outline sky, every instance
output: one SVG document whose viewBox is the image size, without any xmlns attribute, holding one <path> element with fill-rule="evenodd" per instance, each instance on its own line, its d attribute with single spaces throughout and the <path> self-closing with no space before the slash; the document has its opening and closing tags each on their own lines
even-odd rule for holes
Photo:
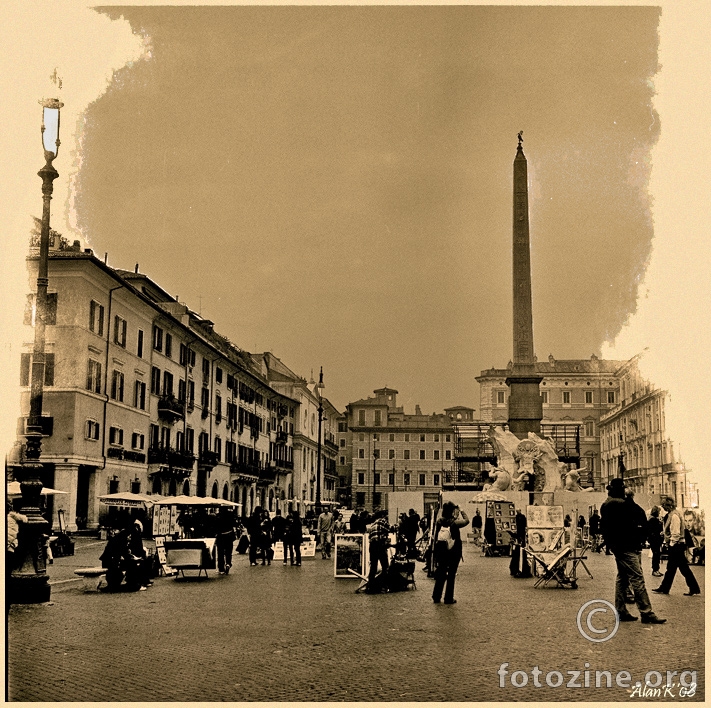
<svg viewBox="0 0 711 708">
<path fill-rule="evenodd" d="M 704 125 L 704 111 L 682 113 L 699 99 L 692 86 L 667 114 L 659 108 L 661 91 L 679 92 L 678 76 L 689 77 L 690 53 L 709 59 L 702 31 L 709 12 L 641 6 L 556 7 L 410 6 L 386 7 L 117 7 L 92 10 L 79 3 L 56 5 L 15 3 L 6 24 L 14 29 L 4 60 L 30 74 L 20 89 L 13 71 L 0 78 L 15 111 L 13 140 L 0 143 L 17 168 L 16 183 L 29 185 L 7 213 L 12 246 L 18 249 L 41 206 L 37 161 L 22 160 L 38 140 L 36 98 L 58 90 L 47 81 L 56 65 L 63 80 L 62 148 L 58 158 L 52 226 L 120 269 L 138 267 L 246 351 L 271 351 L 305 378 L 324 367 L 326 394 L 339 409 L 385 385 L 397 388 L 406 411 L 439 411 L 454 405 L 480 406 L 475 376 L 485 367 L 505 367 L 512 355 L 511 310 L 512 165 L 520 129 L 529 170 L 535 352 L 540 359 L 608 356 L 625 360 L 647 347 L 652 380 L 676 392 L 683 424 L 697 428 L 685 444 L 691 458 L 698 456 L 703 430 L 680 361 L 691 356 L 679 313 L 708 313 L 702 255 L 697 225 L 687 219 L 702 202 L 689 153 L 680 166 L 677 139 Z M 58 40 L 41 53 L 27 38 L 49 26 Z M 659 339 L 660 306 L 677 300 Z M 24 286 L 7 292 L 8 306 L 22 302 Z M 677 176 L 671 194 L 660 185 Z M 2 353 L 16 367 L 9 344 Z"/>
</svg>

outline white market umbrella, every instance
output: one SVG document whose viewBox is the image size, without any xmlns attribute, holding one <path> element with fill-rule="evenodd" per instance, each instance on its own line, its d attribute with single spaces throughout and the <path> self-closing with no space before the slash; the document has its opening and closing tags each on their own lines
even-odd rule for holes
<svg viewBox="0 0 711 708">
<path fill-rule="evenodd" d="M 7 494 L 10 496 L 21 496 L 21 487 L 20 482 L 16 481 L 7 483 Z M 46 495 L 67 494 L 67 492 L 58 490 L 51 488 L 43 487 L 41 491 L 41 495 Z"/>
<path fill-rule="evenodd" d="M 474 503 L 482 503 L 488 501 L 508 501 L 507 497 L 500 492 L 488 490 L 477 493 L 474 496 L 470 501 Z"/>
<path fill-rule="evenodd" d="M 99 497 L 99 502 L 108 506 L 112 506 L 128 508 L 134 508 L 143 507 L 148 508 L 152 507 L 157 500 L 146 495 L 129 492 L 119 492 L 105 495 Z"/>
</svg>

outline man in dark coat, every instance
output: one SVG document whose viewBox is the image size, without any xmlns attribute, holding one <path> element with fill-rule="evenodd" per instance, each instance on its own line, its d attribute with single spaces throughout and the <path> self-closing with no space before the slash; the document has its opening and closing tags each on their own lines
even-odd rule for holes
<svg viewBox="0 0 711 708">
<path fill-rule="evenodd" d="M 455 604 L 454 593 L 455 580 L 458 566 L 462 556 L 462 545 L 460 529 L 466 526 L 469 522 L 467 515 L 452 502 L 448 501 L 443 504 L 442 513 L 436 524 L 435 531 L 435 541 L 433 554 L 436 565 L 435 574 L 435 583 L 432 596 L 434 603 L 440 603 L 444 589 L 444 604 Z M 447 536 L 448 540 L 442 540 L 442 536 Z"/>
<path fill-rule="evenodd" d="M 643 509 L 636 504 L 631 496 L 626 498 L 624 480 L 615 478 L 607 487 L 608 497 L 601 507 L 601 529 L 606 545 L 614 555 L 617 567 L 617 576 L 615 590 L 615 605 L 621 622 L 634 621 L 639 619 L 626 610 L 627 593 L 630 588 L 640 612 L 642 623 L 661 624 L 667 621 L 656 616 L 653 611 L 645 585 L 641 565 L 641 550 L 646 539 L 646 515 Z"/>
</svg>

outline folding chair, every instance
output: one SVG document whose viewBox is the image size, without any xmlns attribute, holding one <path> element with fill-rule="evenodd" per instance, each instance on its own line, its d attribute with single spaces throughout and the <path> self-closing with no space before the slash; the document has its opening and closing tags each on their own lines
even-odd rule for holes
<svg viewBox="0 0 711 708">
<path fill-rule="evenodd" d="M 528 549 L 524 549 L 526 553 L 530 556 L 542 567 L 544 572 L 535 582 L 534 587 L 541 585 L 546 586 L 549 582 L 555 581 L 558 587 L 569 587 L 573 589 L 577 589 L 577 583 L 575 579 L 569 577 L 566 573 L 566 565 L 572 552 L 572 547 L 566 543 L 550 561 L 546 560 L 543 556 Z"/>
</svg>

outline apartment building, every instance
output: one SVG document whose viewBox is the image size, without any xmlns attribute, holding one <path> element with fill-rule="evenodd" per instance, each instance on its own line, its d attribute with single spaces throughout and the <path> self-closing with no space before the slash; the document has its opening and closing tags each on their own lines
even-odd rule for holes
<svg viewBox="0 0 711 708">
<path fill-rule="evenodd" d="M 53 518 L 56 524 L 56 511 L 63 510 L 68 529 L 93 528 L 100 524 L 99 495 L 121 491 L 147 492 L 166 495 L 187 494 L 228 498 L 242 504 L 242 513 L 249 514 L 257 503 L 273 511 L 285 504 L 293 469 L 293 427 L 298 415 L 298 402 L 271 388 L 248 355 L 215 331 L 213 323 L 198 316 L 142 273 L 112 269 L 86 249 L 52 249 L 49 261 L 49 308 L 46 333 L 47 362 L 43 402 L 44 436 L 41 456 L 43 484 L 69 492 L 53 499 Z M 8 457 L 8 468 L 22 461 L 24 428 L 29 407 L 30 353 L 22 353 L 21 382 L 22 417 L 18 426 L 18 441 Z M 33 294 L 29 294 L 26 318 L 25 349 L 32 352 Z M 30 288 L 36 283 L 37 259 L 28 258 Z"/>
<path fill-rule="evenodd" d="M 342 469 L 350 463 L 352 505 L 370 509 L 388 506 L 388 492 L 405 491 L 421 491 L 424 495 L 425 506 L 437 501 L 444 477 L 454 469 L 452 422 L 460 408 L 453 409 L 453 419 L 448 413 L 423 415 L 418 405 L 414 414 L 405 414 L 403 408 L 397 406 L 397 390 L 385 387 L 374 391 L 375 396 L 348 403 L 344 419 L 339 420 L 339 463 Z"/>
</svg>

